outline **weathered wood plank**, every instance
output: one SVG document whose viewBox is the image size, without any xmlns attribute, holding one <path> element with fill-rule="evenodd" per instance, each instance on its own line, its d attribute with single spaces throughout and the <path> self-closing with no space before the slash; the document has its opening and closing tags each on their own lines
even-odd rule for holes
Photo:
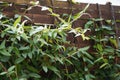
<svg viewBox="0 0 120 80">
<path fill-rule="evenodd" d="M 10 2 L 18 4 L 30 4 L 30 1 L 37 1 L 35 0 L 0 0 L 1 1 Z"/>
</svg>

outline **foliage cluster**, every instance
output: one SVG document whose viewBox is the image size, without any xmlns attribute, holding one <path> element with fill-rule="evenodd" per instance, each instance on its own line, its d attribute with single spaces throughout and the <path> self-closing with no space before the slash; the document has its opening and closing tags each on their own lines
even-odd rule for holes
<svg viewBox="0 0 120 80">
<path fill-rule="evenodd" d="M 100 25 L 99 23 L 104 20 L 98 19 L 92 19 L 85 24 L 85 28 L 72 28 L 73 22 L 79 19 L 85 12 L 89 5 L 87 5 L 84 10 L 74 15 L 67 16 L 67 20 L 60 17 L 60 15 L 55 13 L 50 8 L 51 15 L 55 17 L 59 20 L 57 25 L 53 28 L 50 27 L 52 26 L 42 25 L 44 26 L 30 24 L 26 24 L 26 20 L 22 21 L 22 16 L 16 16 L 13 18 L 9 18 L 4 15 L 0 12 L 0 79 L 5 80 L 119 80 L 120 78 L 120 64 L 117 59 L 119 59 L 120 55 L 120 51 L 118 43 L 116 40 L 116 36 L 114 32 L 114 27 L 112 21 L 109 20 L 105 21 L 105 25 Z M 90 52 L 88 50 L 90 46 L 89 46 L 82 48 L 78 48 L 74 46 L 65 46 L 70 44 L 70 41 L 66 39 L 69 33 L 74 33 L 76 38 L 77 37 L 81 36 L 83 40 L 89 39 L 94 43 L 93 46 L 93 50 L 94 51 Z M 90 31 L 94 33 L 89 36 L 89 38 L 85 36 L 85 34 L 87 30 L 92 30 Z"/>
<path fill-rule="evenodd" d="M 96 80 L 119 80 L 120 78 L 120 72 L 119 74 L 120 66 L 120 61 L 119 63 L 120 55 L 120 47 L 119 43 L 120 43 L 116 36 L 115 32 L 115 28 L 114 24 L 115 22 L 111 20 L 95 19 L 91 19 L 93 20 L 88 21 L 85 26 L 86 28 L 90 28 L 93 33 L 92 34 L 91 36 L 90 34 L 90 38 L 93 43 L 93 52 L 92 52 L 94 59 L 94 68 L 93 66 L 94 70 L 93 73 L 95 77 Z"/>
</svg>

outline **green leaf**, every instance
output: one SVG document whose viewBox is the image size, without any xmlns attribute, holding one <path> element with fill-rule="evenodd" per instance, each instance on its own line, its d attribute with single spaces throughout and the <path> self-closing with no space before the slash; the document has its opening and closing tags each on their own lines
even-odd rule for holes
<svg viewBox="0 0 120 80">
<path fill-rule="evenodd" d="M 25 46 L 23 46 L 18 49 L 24 51 L 29 49 L 31 47 L 27 46 L 23 47 Z"/>
<path fill-rule="evenodd" d="M 29 54 L 28 52 L 28 56 L 31 60 L 33 56 L 33 53 L 31 51 Z"/>
<path fill-rule="evenodd" d="M 88 58 L 93 59 L 93 57 L 89 54 L 91 53 L 84 52 L 84 53 Z"/>
<path fill-rule="evenodd" d="M 24 33 L 22 33 L 21 36 L 24 40 L 29 41 L 28 39 L 29 37 Z"/>
<path fill-rule="evenodd" d="M 57 61 L 58 61 L 62 64 L 64 64 L 62 58 L 55 56 L 57 57 L 55 57 Z"/>
<path fill-rule="evenodd" d="M 80 48 L 79 51 L 86 51 L 91 47 L 88 46 L 86 47 Z"/>
<path fill-rule="evenodd" d="M 52 66 L 48 66 L 48 68 L 54 72 L 58 72 L 59 71 L 56 67 Z"/>
<path fill-rule="evenodd" d="M 21 57 L 15 60 L 16 65 L 17 64 L 21 63 L 21 62 L 25 60 L 23 59 L 25 58 Z"/>
<path fill-rule="evenodd" d="M 96 59 L 94 63 L 101 62 L 99 61 L 103 60 L 103 57 L 98 58 L 97 61 Z"/>
<path fill-rule="evenodd" d="M 61 77 L 61 76 L 59 72 L 53 72 L 58 76 L 59 76 L 60 79 Z"/>
<path fill-rule="evenodd" d="M 85 74 L 85 80 L 94 80 L 96 77 L 91 74 Z M 84 80 L 84 79 L 83 78 L 83 80 Z"/>
<path fill-rule="evenodd" d="M 98 22 L 99 21 L 103 21 L 105 19 L 101 18 L 97 18 L 99 19 L 94 19 L 94 21 Z"/>
<path fill-rule="evenodd" d="M 42 66 L 43 69 L 47 74 L 48 70 L 47 66 Z"/>
<path fill-rule="evenodd" d="M 39 73 L 39 71 L 34 67 L 32 66 L 34 65 L 27 65 L 27 67 L 26 65 L 27 69 L 35 73 Z"/>
<path fill-rule="evenodd" d="M 2 50 L 0 50 L 0 53 L 5 56 L 11 56 L 11 54 L 4 49 Z"/>
<path fill-rule="evenodd" d="M 109 26 L 102 26 L 102 29 L 105 29 L 111 31 L 113 29 Z"/>
<path fill-rule="evenodd" d="M 120 68 L 120 64 L 116 64 L 117 67 Z"/>
<path fill-rule="evenodd" d="M 29 76 L 32 77 L 36 78 L 40 78 L 42 77 L 38 74 L 34 73 L 30 73 Z"/>
<path fill-rule="evenodd" d="M 94 63 L 91 59 L 87 58 L 85 58 L 88 63 L 89 61 L 89 64 L 94 64 Z"/>
<path fill-rule="evenodd" d="M 54 32 L 53 34 L 53 38 L 56 38 L 57 34 L 57 32 Z"/>
<path fill-rule="evenodd" d="M 14 47 L 13 50 L 16 55 L 16 56 L 20 57 L 20 50 L 16 47 Z"/>
<path fill-rule="evenodd" d="M 8 73 L 9 72 L 1 72 L 0 75 L 4 75 Z"/>
<path fill-rule="evenodd" d="M 102 60 L 106 63 L 108 63 L 108 59 L 104 59 Z"/>
<path fill-rule="evenodd" d="M 74 4 L 78 3 L 74 0 L 72 0 L 70 1 Z"/>
<path fill-rule="evenodd" d="M 52 71 L 58 76 L 61 78 L 61 76 L 58 69 L 56 67 L 52 66 L 48 66 L 48 68 Z"/>
<path fill-rule="evenodd" d="M 87 74 L 86 76 L 85 74 L 85 79 L 88 80 L 90 80 L 90 76 Z"/>
<path fill-rule="evenodd" d="M 44 28 L 43 26 L 38 26 L 40 27 L 36 27 L 36 28 L 31 30 L 30 32 L 30 36 L 31 36 L 45 29 Z"/>
<path fill-rule="evenodd" d="M 10 71 L 10 73 L 9 71 L 7 75 L 11 75 L 15 73 L 15 71 Z"/>
<path fill-rule="evenodd" d="M 103 46 L 101 44 L 97 44 L 97 48 L 99 51 L 103 51 Z"/>
<path fill-rule="evenodd" d="M 109 64 L 107 63 L 105 63 L 101 65 L 100 68 L 103 68 Z"/>
<path fill-rule="evenodd" d="M 10 58 L 9 56 L 0 56 L 0 61 L 3 62 L 8 62 Z"/>
<path fill-rule="evenodd" d="M 104 38 L 99 40 L 102 42 L 103 40 L 105 42 L 106 41 L 107 43 L 108 39 Z"/>
<path fill-rule="evenodd" d="M 103 50 L 109 54 L 110 53 L 114 53 L 114 48 L 107 48 Z"/>
<path fill-rule="evenodd" d="M 5 47 L 5 40 L 1 43 L 0 48 L 0 49 L 4 49 Z"/>
<path fill-rule="evenodd" d="M 10 72 L 14 70 L 15 68 L 15 66 L 11 66 L 8 70 L 8 72 Z"/>
<path fill-rule="evenodd" d="M 118 48 L 118 44 L 116 39 L 112 38 L 109 39 L 111 43 L 112 44 L 117 48 Z"/>
<path fill-rule="evenodd" d="M 27 80 L 27 78 L 21 78 L 18 80 Z"/>
<path fill-rule="evenodd" d="M 65 59 L 65 61 L 72 65 L 74 64 L 68 59 Z"/>
<path fill-rule="evenodd" d="M 18 27 L 17 26 L 21 21 L 21 16 L 19 16 L 16 20 L 13 25 L 14 27 Z"/>
<path fill-rule="evenodd" d="M 86 30 L 87 29 L 92 26 L 94 22 L 92 21 L 88 21 L 85 25 Z"/>
<path fill-rule="evenodd" d="M 107 20 L 105 21 L 109 24 L 112 23 L 112 20 Z"/>
<path fill-rule="evenodd" d="M 42 43 L 41 46 L 45 45 L 49 45 L 48 44 L 44 39 L 40 39 L 41 43 Z"/>
</svg>

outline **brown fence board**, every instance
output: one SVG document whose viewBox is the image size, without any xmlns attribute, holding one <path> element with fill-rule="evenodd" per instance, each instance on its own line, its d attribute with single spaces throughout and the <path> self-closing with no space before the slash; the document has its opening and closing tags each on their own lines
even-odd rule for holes
<svg viewBox="0 0 120 80">
<path fill-rule="evenodd" d="M 49 15 L 51 13 L 48 11 L 44 11 L 40 10 L 43 8 L 39 7 L 33 7 L 32 9 L 28 11 L 28 13 L 35 14 L 44 15 L 42 14 L 46 15 Z"/>
<path fill-rule="evenodd" d="M 33 23 L 37 23 L 48 24 L 54 24 L 54 18 L 52 16 L 46 15 L 48 16 L 44 15 L 34 14 L 28 14 L 26 15 L 30 17 L 28 18 L 31 18 L 33 22 Z"/>
<path fill-rule="evenodd" d="M 19 4 L 30 4 L 30 1 L 37 1 L 35 0 L 0 0 L 0 1 L 4 1 L 11 2 Z"/>
</svg>

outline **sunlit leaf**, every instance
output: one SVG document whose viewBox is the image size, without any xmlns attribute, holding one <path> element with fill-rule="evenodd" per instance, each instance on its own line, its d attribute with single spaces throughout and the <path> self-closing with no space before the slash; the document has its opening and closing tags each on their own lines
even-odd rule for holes
<svg viewBox="0 0 120 80">
<path fill-rule="evenodd" d="M 16 20 L 13 25 L 14 27 L 18 27 L 17 26 L 21 21 L 21 16 L 19 16 Z"/>
<path fill-rule="evenodd" d="M 97 44 L 97 48 L 99 51 L 103 51 L 103 46 L 101 44 Z"/>
<path fill-rule="evenodd" d="M 43 69 L 47 74 L 48 70 L 47 66 L 42 66 Z"/>
<path fill-rule="evenodd" d="M 118 48 L 118 44 L 116 39 L 112 38 L 109 39 L 111 43 L 112 44 L 117 48 Z"/>
<path fill-rule="evenodd" d="M 103 68 L 109 64 L 107 63 L 105 63 L 101 65 L 100 68 Z"/>
<path fill-rule="evenodd" d="M 8 72 L 10 72 L 14 70 L 15 68 L 15 66 L 11 66 L 8 70 Z"/>
<path fill-rule="evenodd" d="M 0 75 L 4 75 L 8 73 L 9 72 L 1 72 Z"/>
</svg>

